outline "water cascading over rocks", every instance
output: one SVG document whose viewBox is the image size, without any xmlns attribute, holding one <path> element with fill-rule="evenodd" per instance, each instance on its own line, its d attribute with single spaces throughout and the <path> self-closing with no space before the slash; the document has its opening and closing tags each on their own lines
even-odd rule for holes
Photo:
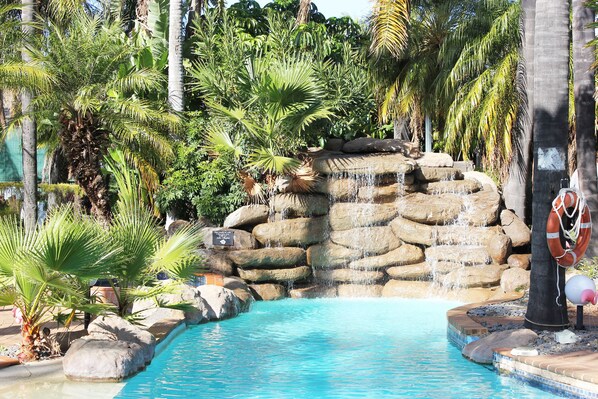
<svg viewBox="0 0 598 399">
<path fill-rule="evenodd" d="M 517 279 L 525 281 L 525 252 L 529 252 L 529 229 L 511 213 L 501 209 L 501 197 L 489 177 L 478 172 L 463 172 L 455 167 L 452 158 L 448 154 L 430 153 L 419 154 L 409 143 L 397 140 L 378 140 L 365 138 L 347 142 L 335 151 L 319 150 L 310 152 L 313 170 L 321 176 L 312 193 L 281 193 L 272 197 L 270 207 L 274 214 L 270 214 L 267 206 L 246 206 L 236 211 L 225 220 L 224 227 L 238 229 L 241 235 L 251 232 L 252 238 L 244 248 L 234 248 L 223 253 L 222 248 L 210 248 L 229 261 L 230 270 L 248 282 L 263 299 L 284 297 L 375 296 L 426 296 L 433 287 L 460 288 L 498 286 L 505 269 L 518 269 Z M 510 257 L 513 245 L 519 253 Z M 500 225 L 503 219 L 509 224 L 504 228 Z"/>
</svg>

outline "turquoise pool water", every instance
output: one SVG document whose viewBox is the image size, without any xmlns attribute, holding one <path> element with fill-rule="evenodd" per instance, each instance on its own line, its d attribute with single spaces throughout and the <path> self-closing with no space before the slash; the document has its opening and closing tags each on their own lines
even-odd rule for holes
<svg viewBox="0 0 598 399">
<path fill-rule="evenodd" d="M 498 376 L 495 372 L 463 359 L 459 351 L 449 343 L 446 337 L 446 311 L 459 303 L 437 300 L 375 299 L 319 299 L 315 300 L 289 300 L 257 303 L 251 312 L 230 320 L 193 327 L 174 340 L 152 363 L 146 370 L 129 380 L 117 398 L 262 398 L 288 399 L 369 398 L 375 399 L 396 398 L 466 399 L 471 398 L 548 398 L 554 396 L 508 378 Z"/>
</svg>

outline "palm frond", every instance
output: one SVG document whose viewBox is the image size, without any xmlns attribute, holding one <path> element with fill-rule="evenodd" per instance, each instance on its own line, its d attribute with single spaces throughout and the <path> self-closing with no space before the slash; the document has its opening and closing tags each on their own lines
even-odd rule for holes
<svg viewBox="0 0 598 399">
<path fill-rule="evenodd" d="M 376 0 L 373 9 L 371 21 L 371 32 L 372 42 L 369 50 L 378 57 L 384 50 L 398 58 L 406 47 L 408 35 L 409 15 L 409 11 L 410 5 L 408 0 Z"/>
</svg>

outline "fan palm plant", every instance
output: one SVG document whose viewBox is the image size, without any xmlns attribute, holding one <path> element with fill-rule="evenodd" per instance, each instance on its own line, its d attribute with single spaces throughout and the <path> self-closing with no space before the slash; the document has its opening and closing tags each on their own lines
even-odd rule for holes
<svg viewBox="0 0 598 399">
<path fill-rule="evenodd" d="M 139 314 L 131 314 L 132 306 L 135 301 L 156 298 L 161 294 L 172 292 L 177 284 L 188 280 L 202 268 L 201 259 L 196 251 L 203 239 L 199 225 L 193 225 L 179 230 L 169 237 L 164 237 L 164 231 L 157 223 L 144 200 L 145 196 L 140 188 L 142 184 L 137 174 L 125 166 L 124 159 L 115 156 L 113 161 L 107 161 L 116 180 L 119 190 L 119 198 L 116 205 L 116 211 L 109 230 L 110 246 L 119 249 L 118 255 L 112 264 L 108 266 L 107 272 L 111 277 L 110 282 L 118 300 L 117 315 L 133 320 L 139 319 Z M 164 271 L 170 279 L 170 283 L 159 283 L 156 276 Z M 168 305 L 157 300 L 159 306 L 164 306 L 184 308 L 185 304 L 174 304 Z"/>
<path fill-rule="evenodd" d="M 104 231 L 91 219 L 74 215 L 71 207 L 63 207 L 52 212 L 44 224 L 33 231 L 25 230 L 16 217 L 0 217 L 0 306 L 12 305 L 22 320 L 22 342 L 20 358 L 23 361 L 35 360 L 39 354 L 38 340 L 41 327 L 65 310 L 69 313 L 68 320 L 72 319 L 75 310 L 96 313 L 107 310 L 106 306 L 89 304 L 87 294 L 90 280 L 104 275 L 108 265 L 112 264 L 118 251 L 113 250 Z"/>
<path fill-rule="evenodd" d="M 131 60 L 140 50 L 133 41 L 123 35 L 118 22 L 106 23 L 81 11 L 73 14 L 67 30 L 57 24 L 49 22 L 46 35 L 30 50 L 32 61 L 41 64 L 50 81 L 48 89 L 38 91 L 33 104 L 38 119 L 46 122 L 46 140 L 56 136 L 69 163 L 70 174 L 85 192 L 91 203 L 93 213 L 107 225 L 111 215 L 106 183 L 101 171 L 103 157 L 111 146 L 120 148 L 131 163 L 140 169 L 146 181 L 157 182 L 157 172 L 172 155 L 172 149 L 166 135 L 179 127 L 180 117 L 171 113 L 159 103 L 149 100 L 149 94 L 163 89 L 164 79 L 160 72 L 152 69 L 140 69 L 133 66 Z"/>
<path fill-rule="evenodd" d="M 235 96 L 224 96 L 215 71 L 206 63 L 197 63 L 191 71 L 203 96 L 207 99 L 206 104 L 214 118 L 207 132 L 210 149 L 216 153 L 224 151 L 234 154 L 240 159 L 243 167 L 247 169 L 254 168 L 265 174 L 277 174 L 289 172 L 299 167 L 300 162 L 290 156 L 306 143 L 305 130 L 316 120 L 328 118 L 330 114 L 329 108 L 323 100 L 324 94 L 316 80 L 311 65 L 305 61 L 293 59 L 285 61 L 269 58 L 253 58 L 248 56 L 244 61 L 244 66 L 238 70 L 240 83 L 236 88 L 240 93 Z"/>
</svg>

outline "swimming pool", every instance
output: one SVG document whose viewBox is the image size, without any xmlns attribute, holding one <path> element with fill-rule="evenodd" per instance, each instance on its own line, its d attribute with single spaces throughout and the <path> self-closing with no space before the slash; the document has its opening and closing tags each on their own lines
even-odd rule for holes
<svg viewBox="0 0 598 399">
<path fill-rule="evenodd" d="M 493 371 L 465 360 L 446 338 L 446 311 L 460 303 L 436 300 L 388 299 L 318 299 L 314 300 L 288 300 L 256 303 L 251 312 L 230 320 L 193 327 L 177 338 L 142 372 L 128 381 L 116 398 L 265 398 L 288 399 L 313 398 L 376 398 L 460 398 L 550 398 L 554 396 L 497 374 Z"/>
</svg>

